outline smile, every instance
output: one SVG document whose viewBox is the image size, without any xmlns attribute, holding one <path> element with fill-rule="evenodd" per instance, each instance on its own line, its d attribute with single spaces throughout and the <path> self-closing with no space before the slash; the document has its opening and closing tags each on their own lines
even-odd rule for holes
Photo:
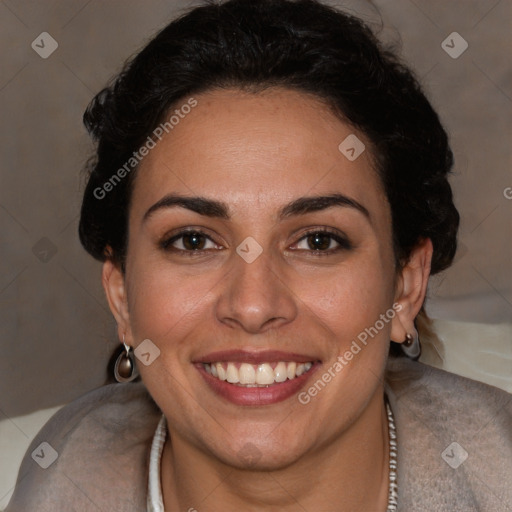
<svg viewBox="0 0 512 512">
<path fill-rule="evenodd" d="M 293 380 L 308 372 L 313 367 L 313 362 L 301 363 L 280 361 L 278 362 L 268 362 L 257 364 L 253 364 L 242 362 L 225 362 L 203 363 L 203 367 L 208 374 L 221 381 L 225 381 L 236 386 L 247 387 L 266 387 L 278 383 L 282 383 L 288 380 Z"/>
</svg>

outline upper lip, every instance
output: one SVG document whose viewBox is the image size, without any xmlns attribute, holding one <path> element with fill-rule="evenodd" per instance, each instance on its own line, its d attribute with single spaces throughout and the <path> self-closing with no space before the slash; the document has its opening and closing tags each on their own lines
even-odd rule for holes
<svg viewBox="0 0 512 512">
<path fill-rule="evenodd" d="M 204 356 L 194 359 L 194 363 L 232 362 L 243 362 L 255 364 L 284 361 L 291 361 L 299 363 L 314 362 L 319 359 L 315 356 L 281 351 L 273 350 L 256 351 L 238 350 L 224 350 L 210 353 Z"/>
</svg>

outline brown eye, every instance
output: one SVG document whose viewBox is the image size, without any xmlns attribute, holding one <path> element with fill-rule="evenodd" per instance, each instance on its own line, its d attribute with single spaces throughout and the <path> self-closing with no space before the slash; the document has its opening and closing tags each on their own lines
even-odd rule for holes
<svg viewBox="0 0 512 512">
<path fill-rule="evenodd" d="M 197 232 L 191 232 L 193 233 L 188 233 L 182 236 L 182 243 L 186 250 L 200 250 L 204 248 L 206 242 L 206 238 L 201 234 Z"/>
<path fill-rule="evenodd" d="M 321 230 L 318 230 L 307 233 L 297 242 L 294 249 L 304 250 L 317 255 L 328 255 L 339 251 L 352 249 L 352 245 L 347 238 L 337 233 Z"/>
<path fill-rule="evenodd" d="M 330 248 L 331 242 L 333 240 L 331 236 L 324 233 L 316 233 L 307 236 L 307 241 L 310 249 L 315 250 L 326 250 Z"/>
<path fill-rule="evenodd" d="M 217 249 L 218 247 L 211 239 L 210 237 L 199 231 L 190 230 L 188 231 L 183 231 L 161 242 L 160 246 L 165 250 L 180 252 L 193 252 L 211 249 Z"/>
</svg>

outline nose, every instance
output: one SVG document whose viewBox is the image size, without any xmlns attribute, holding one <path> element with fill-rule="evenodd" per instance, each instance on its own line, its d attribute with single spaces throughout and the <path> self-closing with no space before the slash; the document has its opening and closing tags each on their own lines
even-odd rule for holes
<svg viewBox="0 0 512 512">
<path fill-rule="evenodd" d="M 224 282 L 222 290 L 216 305 L 216 313 L 219 321 L 231 327 L 241 328 L 248 333 L 260 333 L 273 328 L 277 328 L 293 321 L 297 314 L 297 306 L 296 297 L 286 281 L 285 275 L 264 251 L 255 261 L 248 263 L 236 254 L 233 255 L 233 265 Z"/>
</svg>

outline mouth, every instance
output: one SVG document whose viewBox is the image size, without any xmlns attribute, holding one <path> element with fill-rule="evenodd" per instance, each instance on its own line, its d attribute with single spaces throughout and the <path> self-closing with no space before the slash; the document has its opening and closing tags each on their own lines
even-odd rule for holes
<svg viewBox="0 0 512 512">
<path fill-rule="evenodd" d="M 274 384 L 296 379 L 311 369 L 314 363 L 312 360 L 304 363 L 280 361 L 278 362 L 267 362 L 256 365 L 248 363 L 227 362 L 203 363 L 203 367 L 207 373 L 218 379 L 238 386 L 251 387 L 267 387 Z"/>
<path fill-rule="evenodd" d="M 193 362 L 212 391 L 221 397 L 237 405 L 268 405 L 285 400 L 298 392 L 321 364 L 315 357 L 274 351 L 257 352 L 241 351 L 225 351 L 208 355 Z"/>
</svg>

